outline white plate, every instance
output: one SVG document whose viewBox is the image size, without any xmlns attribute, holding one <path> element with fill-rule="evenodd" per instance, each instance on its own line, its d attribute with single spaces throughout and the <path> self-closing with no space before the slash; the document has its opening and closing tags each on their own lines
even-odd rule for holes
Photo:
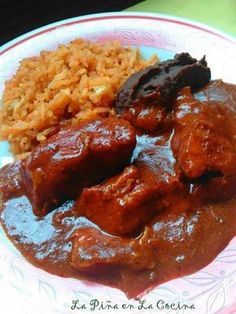
<svg viewBox="0 0 236 314">
<path fill-rule="evenodd" d="M 205 54 L 212 73 L 212 78 L 221 78 L 228 82 L 236 83 L 236 40 L 221 32 L 201 24 L 169 16 L 139 13 L 114 13 L 110 14 L 99 14 L 66 20 L 43 27 L 20 37 L 1 47 L 0 52 L 0 95 L 3 90 L 5 81 L 15 72 L 21 59 L 38 54 L 43 49 L 55 49 L 59 43 L 66 43 L 77 37 L 83 37 L 102 42 L 112 39 L 117 39 L 126 45 L 139 46 L 144 56 L 148 57 L 155 51 L 163 60 L 173 56 L 177 52 L 187 51 L 195 57 L 199 58 Z M 71 313 L 72 300 L 78 299 L 87 304 L 91 299 L 96 298 L 102 301 L 110 300 L 114 303 L 129 303 L 124 293 L 116 289 L 73 279 L 66 279 L 51 275 L 29 264 L 11 244 L 1 230 L 0 237 L 0 313 Z M 194 304 L 195 310 L 184 311 L 184 313 L 236 313 L 236 239 L 234 238 L 225 250 L 209 265 L 193 275 L 170 281 L 154 289 L 145 296 L 146 302 L 154 305 L 158 300 L 163 299 L 166 303 Z M 6 143 L 0 143 L 0 166 L 11 161 L 11 157 Z M 108 311 L 104 310 L 100 313 L 141 313 L 137 310 Z M 181 310 L 171 311 L 164 309 L 160 313 L 182 313 Z M 76 311 L 86 313 L 86 310 Z"/>
</svg>

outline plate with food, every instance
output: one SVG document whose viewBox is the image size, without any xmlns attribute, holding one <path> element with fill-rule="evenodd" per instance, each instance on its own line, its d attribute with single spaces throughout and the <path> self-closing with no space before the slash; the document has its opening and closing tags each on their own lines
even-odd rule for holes
<svg viewBox="0 0 236 314">
<path fill-rule="evenodd" d="M 233 313 L 236 305 L 236 239 L 236 90 L 236 75 L 234 68 L 236 57 L 236 41 L 225 34 L 198 23 L 163 15 L 136 13 L 111 13 L 74 18 L 49 25 L 22 36 L 3 46 L 0 51 L 0 89 L 1 97 L 0 120 L 0 221 L 1 225 L 0 240 L 1 253 L 0 262 L 1 307 L 10 313 L 16 310 L 20 313 L 69 313 L 77 310 L 85 312 L 95 311 L 136 313 L 141 311 L 171 313 Z"/>
</svg>

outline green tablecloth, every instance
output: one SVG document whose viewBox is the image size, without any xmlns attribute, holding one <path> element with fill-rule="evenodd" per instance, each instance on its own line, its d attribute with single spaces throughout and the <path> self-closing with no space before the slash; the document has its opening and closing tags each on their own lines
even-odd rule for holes
<svg viewBox="0 0 236 314">
<path fill-rule="evenodd" d="M 133 6 L 126 10 L 127 11 L 147 12 L 156 13 L 160 13 L 167 14 L 187 18 L 204 23 L 217 28 L 222 31 L 229 33 L 231 35 L 236 36 L 236 0 L 146 0 L 137 5 Z"/>
</svg>

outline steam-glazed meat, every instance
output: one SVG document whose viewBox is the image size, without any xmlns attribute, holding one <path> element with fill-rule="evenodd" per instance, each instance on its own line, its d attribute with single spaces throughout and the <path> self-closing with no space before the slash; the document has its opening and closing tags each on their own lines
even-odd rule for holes
<svg viewBox="0 0 236 314">
<path fill-rule="evenodd" d="M 172 142 L 172 146 L 178 161 L 180 167 L 188 178 L 195 179 L 200 177 L 205 174 L 210 173 L 221 175 L 230 175 L 236 172 L 236 141 L 233 130 L 231 126 L 233 122 L 231 116 L 231 112 L 221 106 L 216 102 L 201 102 L 195 99 L 192 95 L 190 88 L 185 88 L 181 92 L 176 104 L 175 119 L 176 126 L 175 131 L 175 135 Z"/>
<path fill-rule="evenodd" d="M 134 74 L 127 80 L 118 94 L 115 103 L 115 108 L 117 113 L 122 115 L 126 119 L 130 121 L 135 126 L 145 130 L 153 132 L 154 130 L 165 128 L 169 123 L 170 118 L 168 114 L 172 107 L 172 102 L 179 90 L 185 86 L 191 86 L 193 90 L 195 90 L 205 85 L 210 79 L 211 74 L 204 57 L 199 61 L 193 58 L 187 53 L 180 53 L 182 54 L 177 54 L 173 60 L 169 60 L 162 63 L 151 66 Z"/>
<path fill-rule="evenodd" d="M 72 234 L 72 249 L 71 260 L 72 266 L 79 270 L 79 271 L 93 273 L 104 271 L 108 272 L 112 266 L 118 266 L 120 267 L 125 266 L 135 271 L 139 271 L 143 269 L 152 269 L 156 264 L 151 244 L 148 240 L 148 236 L 152 229 L 147 228 L 142 236 L 137 239 L 131 239 L 131 240 L 119 237 L 115 237 L 108 235 L 93 227 L 88 227 L 86 228 L 79 229 Z"/>
<path fill-rule="evenodd" d="M 144 178 L 148 178 L 149 184 L 155 187 L 160 195 L 167 195 L 171 193 L 182 186 L 180 182 L 180 171 L 173 154 L 170 144 L 172 136 L 172 133 L 167 133 L 158 137 L 154 137 L 147 135 L 137 136 L 137 144 L 134 153 L 133 159 L 133 163 L 139 170 Z"/>
<path fill-rule="evenodd" d="M 201 90 L 193 96 L 189 88 L 184 88 L 181 92 L 176 102 L 175 123 L 176 123 L 175 132 L 172 143 L 172 147 L 179 165 L 190 182 L 195 183 L 192 189 L 192 194 L 196 197 L 205 200 L 225 200 L 229 199 L 235 194 L 236 186 L 236 119 L 234 111 L 234 97 L 229 95 L 235 90 L 230 88 L 230 84 L 226 84 L 219 81 L 208 83 L 208 86 Z"/>
<path fill-rule="evenodd" d="M 81 187 L 88 186 L 95 184 L 123 168 L 130 159 L 133 150 L 136 142 L 134 130 L 127 121 L 115 118 L 109 118 L 86 122 L 71 129 L 63 129 L 58 133 L 54 135 L 45 143 L 37 147 L 25 161 L 25 169 L 23 173 L 25 189 L 33 207 L 35 214 L 39 215 L 43 215 L 66 199 L 74 197 L 80 191 Z"/>
<path fill-rule="evenodd" d="M 85 216 L 104 230 L 113 234 L 131 234 L 139 231 L 153 216 L 158 214 L 164 207 L 169 195 L 181 187 L 178 175 L 175 170 L 175 161 L 171 153 L 168 143 L 164 145 L 158 145 L 158 141 L 145 135 L 144 137 L 138 137 L 138 141 L 136 151 L 140 150 L 144 140 L 148 148 L 140 152 L 133 161 L 134 165 L 126 168 L 123 173 L 112 178 L 99 185 L 89 188 L 84 189 L 80 197 L 75 205 L 75 212 L 79 215 Z M 148 141 L 152 142 L 148 147 Z"/>
<path fill-rule="evenodd" d="M 17 161 L 17 162 L 5 165 L 2 169 L 1 167 L 0 176 L 0 195 L 2 200 L 7 200 L 5 199 L 10 198 L 13 196 L 17 196 L 21 194 L 22 192 L 22 183 L 21 170 L 23 166 L 22 162 L 21 161 Z"/>
<path fill-rule="evenodd" d="M 150 219 L 153 215 L 161 210 L 161 203 L 158 201 L 159 197 L 156 187 L 149 182 L 149 177 L 144 178 L 137 168 L 132 166 L 125 169 L 123 173 L 106 181 L 105 183 L 89 188 L 84 189 L 78 201 L 75 205 L 75 211 L 79 215 L 85 216 L 98 225 L 104 230 L 113 234 L 131 234 L 137 230 L 141 226 Z"/>
<path fill-rule="evenodd" d="M 171 124 L 171 115 L 166 109 L 166 108 L 160 106 L 154 103 L 147 104 L 139 103 L 134 106 L 134 107 L 127 108 L 122 115 L 122 119 L 123 118 L 131 122 L 132 125 L 143 130 L 150 132 L 158 131 L 160 133 L 164 130 L 168 129 Z"/>
</svg>

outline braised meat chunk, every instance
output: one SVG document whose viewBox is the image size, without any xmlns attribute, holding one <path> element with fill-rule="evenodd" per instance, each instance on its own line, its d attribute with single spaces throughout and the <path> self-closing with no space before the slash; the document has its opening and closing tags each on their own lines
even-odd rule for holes
<svg viewBox="0 0 236 314">
<path fill-rule="evenodd" d="M 78 126 L 71 129 L 63 129 L 58 133 L 54 135 L 46 142 L 36 147 L 29 157 L 25 160 L 24 165 L 23 177 L 26 193 L 32 203 L 33 209 L 36 215 L 43 215 L 65 200 L 76 196 L 83 187 L 96 184 L 123 168 L 129 161 L 136 142 L 134 130 L 127 121 L 115 118 L 108 118 L 106 119 L 94 120 L 82 123 Z"/>
<path fill-rule="evenodd" d="M 191 179 L 195 179 L 207 173 L 212 172 L 224 175 L 232 175 L 236 170 L 235 165 L 236 155 L 236 141 L 233 135 L 231 126 L 232 121 L 230 112 L 215 102 L 210 103 L 206 102 L 201 102 L 193 98 L 190 88 L 186 88 L 181 91 L 176 103 L 175 120 L 176 124 L 175 133 L 172 143 L 172 147 L 181 168 L 186 176 Z"/>
<path fill-rule="evenodd" d="M 169 60 L 162 63 L 151 66 L 132 75 L 125 83 L 118 94 L 115 103 L 115 111 L 137 127 L 151 132 L 167 127 L 170 119 L 169 113 L 172 108 L 172 103 L 178 91 L 185 86 L 190 86 L 194 91 L 205 85 L 210 79 L 211 74 L 204 57 L 199 61 L 193 58 L 187 53 L 180 53 L 182 54 L 177 54 L 173 60 Z"/>
<path fill-rule="evenodd" d="M 154 137 L 147 135 L 137 136 L 137 144 L 134 153 L 133 163 L 139 170 L 145 180 L 148 178 L 149 184 L 157 189 L 160 195 L 164 195 L 166 196 L 176 190 L 182 187 L 180 180 L 180 170 L 173 155 L 172 148 L 171 150 L 170 144 L 172 136 L 172 133 L 167 133 L 162 136 Z"/>
<path fill-rule="evenodd" d="M 0 193 L 1 199 L 5 201 L 5 200 L 14 196 L 18 196 L 18 195 L 22 194 L 22 178 L 21 173 L 23 165 L 21 161 L 17 161 L 17 162 L 5 165 L 2 169 L 1 167 L 0 176 Z"/>
<path fill-rule="evenodd" d="M 119 175 L 107 180 L 103 183 L 89 188 L 85 188 L 75 204 L 74 209 L 75 213 L 79 216 L 84 216 L 95 223 L 104 230 L 112 234 L 119 235 L 132 235 L 140 231 L 151 218 L 159 213 L 164 207 L 169 195 L 181 187 L 178 174 L 175 167 L 175 160 L 171 156 L 171 152 L 168 145 L 158 145 L 154 142 L 145 150 L 143 150 L 134 157 L 133 165 L 128 167 Z M 144 137 L 138 137 L 137 142 L 136 151 L 140 150 Z M 148 141 L 155 141 L 155 139 L 145 136 L 146 146 Z"/>
<path fill-rule="evenodd" d="M 77 215 L 81 215 L 86 217 L 108 232 L 114 234 L 131 234 L 134 232 L 152 217 L 153 215 L 161 210 L 161 204 L 158 202 L 159 196 L 155 187 L 148 180 L 149 178 L 144 179 L 138 169 L 133 166 L 130 166 L 125 169 L 122 174 L 116 176 L 99 185 L 89 188 L 84 189 L 80 197 L 75 205 L 75 211 Z"/>
<path fill-rule="evenodd" d="M 155 104 L 156 103 L 145 104 L 141 103 L 127 109 L 122 115 L 122 119 L 123 118 L 131 122 L 131 124 L 135 126 L 135 127 L 146 131 L 151 133 L 157 131 L 160 133 L 167 129 L 171 126 L 171 113 L 170 113 L 164 108 Z"/>
<path fill-rule="evenodd" d="M 230 88 L 227 95 L 224 90 L 221 91 L 213 86 L 219 86 L 219 82 L 211 82 L 194 96 L 189 88 L 184 88 L 181 92 L 176 102 L 175 113 L 175 134 L 172 141 L 172 148 L 179 165 L 187 179 L 194 184 L 192 190 L 192 194 L 206 200 L 226 200 L 230 198 L 234 195 L 236 187 L 236 120 L 235 115 L 232 111 L 233 96 L 230 100 L 229 94 Z M 221 105 L 225 102 L 228 105 Z"/>
</svg>

